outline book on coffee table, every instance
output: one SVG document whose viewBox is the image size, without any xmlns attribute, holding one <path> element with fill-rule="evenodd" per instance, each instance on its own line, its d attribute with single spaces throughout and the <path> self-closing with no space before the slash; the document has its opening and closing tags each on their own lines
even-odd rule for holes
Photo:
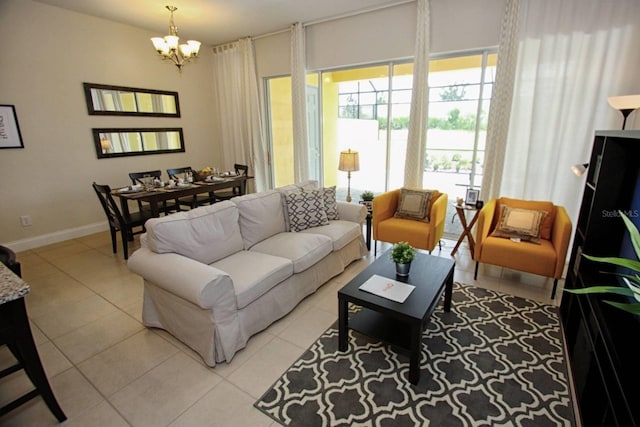
<svg viewBox="0 0 640 427">
<path fill-rule="evenodd" d="M 365 282 L 359 287 L 359 289 L 391 300 L 396 302 L 403 303 L 414 289 L 415 286 L 404 283 L 374 274 Z"/>
</svg>

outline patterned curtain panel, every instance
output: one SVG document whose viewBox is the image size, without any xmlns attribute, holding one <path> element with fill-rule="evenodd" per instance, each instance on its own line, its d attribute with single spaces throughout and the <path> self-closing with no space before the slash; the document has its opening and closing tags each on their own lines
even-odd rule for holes
<svg viewBox="0 0 640 427">
<path fill-rule="evenodd" d="M 481 193 L 486 200 L 500 196 L 500 189 L 504 164 L 514 85 L 514 79 L 517 61 L 519 38 L 519 25 L 521 17 L 521 0 L 507 0 L 506 8 L 501 31 L 498 53 L 498 61 L 496 69 L 496 79 L 494 84 L 488 121 L 484 170 Z"/>
<path fill-rule="evenodd" d="M 254 177 L 254 184 L 257 191 L 261 191 L 267 188 L 269 184 L 269 172 L 267 158 L 266 138 L 263 129 L 253 45 L 251 38 L 246 38 L 230 44 L 214 47 L 213 63 L 214 93 L 221 131 L 221 136 L 224 159 L 224 170 L 232 170 L 235 163 L 248 164 L 250 173 Z"/>
<path fill-rule="evenodd" d="M 422 182 L 425 159 L 428 122 L 428 105 L 429 101 L 428 80 L 430 44 L 429 34 L 430 20 L 429 0 L 417 0 L 417 21 L 412 94 L 410 110 L 410 117 L 405 164 L 405 171 L 404 186 L 422 188 Z"/>
<path fill-rule="evenodd" d="M 294 159 L 294 174 L 295 182 L 301 182 L 309 178 L 309 143 L 307 123 L 306 92 L 305 38 L 304 28 L 301 23 L 294 23 L 291 28 L 291 64 L 292 98 L 293 137 Z"/>
</svg>

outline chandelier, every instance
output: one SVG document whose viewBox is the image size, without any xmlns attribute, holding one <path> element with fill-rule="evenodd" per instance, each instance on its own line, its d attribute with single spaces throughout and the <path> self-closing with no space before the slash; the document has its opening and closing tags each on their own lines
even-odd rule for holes
<svg viewBox="0 0 640 427">
<path fill-rule="evenodd" d="M 169 23 L 169 35 L 162 37 L 153 37 L 151 40 L 156 50 L 163 60 L 168 58 L 177 66 L 180 72 L 184 64 L 198 56 L 201 43 L 195 40 L 189 40 L 184 44 L 179 44 L 178 29 L 173 20 L 173 14 L 177 9 L 177 7 L 169 5 L 165 7 L 171 12 Z"/>
</svg>

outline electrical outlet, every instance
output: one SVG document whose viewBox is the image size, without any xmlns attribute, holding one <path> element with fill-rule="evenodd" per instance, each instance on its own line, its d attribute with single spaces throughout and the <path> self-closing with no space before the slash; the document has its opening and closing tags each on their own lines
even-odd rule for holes
<svg viewBox="0 0 640 427">
<path fill-rule="evenodd" d="M 21 223 L 23 227 L 31 226 L 32 225 L 32 221 L 30 215 L 24 215 L 20 217 Z"/>
</svg>

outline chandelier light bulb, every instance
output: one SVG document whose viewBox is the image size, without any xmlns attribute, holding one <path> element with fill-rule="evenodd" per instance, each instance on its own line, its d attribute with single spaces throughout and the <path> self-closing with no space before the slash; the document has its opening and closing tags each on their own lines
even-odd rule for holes
<svg viewBox="0 0 640 427">
<path fill-rule="evenodd" d="M 174 22 L 173 13 L 178 9 L 174 6 L 169 5 L 165 7 L 171 12 L 169 23 L 169 35 L 162 37 L 152 37 L 151 40 L 155 49 L 162 59 L 170 59 L 178 68 L 180 72 L 185 63 L 198 56 L 201 43 L 195 40 L 188 40 L 186 44 L 179 44 L 178 29 Z"/>
</svg>

